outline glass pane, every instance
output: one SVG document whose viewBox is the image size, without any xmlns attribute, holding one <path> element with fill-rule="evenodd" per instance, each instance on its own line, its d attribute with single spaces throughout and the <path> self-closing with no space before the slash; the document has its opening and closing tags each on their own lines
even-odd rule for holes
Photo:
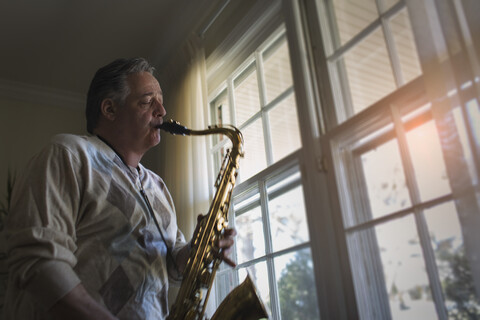
<svg viewBox="0 0 480 320">
<path fill-rule="evenodd" d="M 210 105 L 211 105 L 212 124 L 222 125 L 225 124 L 231 124 L 230 109 L 228 102 L 227 90 L 225 90 L 213 100 Z"/>
<path fill-rule="evenodd" d="M 309 234 L 306 220 L 305 211 L 303 192 L 302 186 L 299 186 L 270 200 L 268 206 L 269 210 L 273 248 L 274 251 L 278 251 L 299 244 L 309 241 Z"/>
<path fill-rule="evenodd" d="M 234 272 L 230 267 L 230 270 L 226 270 L 222 272 L 217 272 L 215 279 L 216 287 L 216 297 L 218 304 L 235 288 L 237 284 L 237 280 L 235 276 Z"/>
<path fill-rule="evenodd" d="M 421 201 L 426 201 L 450 193 L 451 191 L 442 154 L 440 143 L 434 121 L 432 120 L 421 125 L 414 129 L 409 131 L 406 135 L 409 147 L 420 197 Z"/>
<path fill-rule="evenodd" d="M 404 9 L 392 19 L 390 24 L 395 44 L 396 49 L 400 63 L 402 73 L 404 82 L 406 83 L 412 80 L 421 74 L 421 69 L 417 53 L 409 18 L 407 11 Z"/>
<path fill-rule="evenodd" d="M 258 257 L 265 255 L 265 244 L 261 211 L 260 207 L 256 207 L 240 215 L 235 218 L 235 227 L 237 231 L 236 243 L 237 255 L 237 262 L 240 263 L 246 262 Z"/>
<path fill-rule="evenodd" d="M 427 275 L 422 251 L 419 241 L 414 218 L 410 216 L 390 221 L 377 226 L 373 229 L 369 229 L 353 232 L 347 237 L 356 293 L 361 319 L 389 319 L 391 314 L 392 319 L 436 319 L 436 313 Z"/>
<path fill-rule="evenodd" d="M 240 174 L 242 181 L 244 181 L 255 174 L 267 167 L 266 158 L 265 146 L 263 136 L 263 127 L 260 118 L 252 124 L 242 130 L 244 138 L 244 149 L 245 155 L 240 165 Z"/>
<path fill-rule="evenodd" d="M 346 54 L 343 59 L 345 65 L 348 82 L 353 105 L 353 113 L 355 114 L 359 112 L 390 93 L 397 88 L 396 87 L 382 29 L 379 28 L 366 38 Z"/>
<path fill-rule="evenodd" d="M 393 319 L 436 319 L 436 313 L 434 303 L 432 299 L 422 251 L 413 216 L 410 216 L 378 226 L 375 228 L 384 274 Z"/>
<path fill-rule="evenodd" d="M 480 300 L 476 297 L 473 279 L 472 275 L 463 244 L 463 240 L 462 233 L 458 219 L 457 211 L 453 202 L 449 202 L 431 209 L 425 210 L 425 218 L 427 222 L 433 247 L 435 251 L 435 257 L 437 262 L 438 270 L 445 298 L 445 302 L 449 316 L 453 319 L 476 319 L 480 318 Z"/>
<path fill-rule="evenodd" d="M 236 124 L 238 127 L 260 110 L 260 103 L 258 86 L 257 79 L 256 69 L 253 67 L 249 67 L 239 78 L 235 79 L 234 84 L 235 89 L 234 89 Z"/>
<path fill-rule="evenodd" d="M 221 147 L 218 151 L 214 152 L 213 158 L 214 164 L 214 170 L 215 174 L 219 174 L 217 173 L 219 172 L 225 156 L 227 153 L 227 149 L 231 149 L 232 144 L 230 143 L 232 142 L 228 142 L 225 146 Z M 216 143 L 218 138 L 219 138 L 218 135 L 212 135 L 213 144 L 214 143 Z M 214 136 L 218 136 L 215 139 Z"/>
<path fill-rule="evenodd" d="M 480 318 L 480 304 L 473 285 L 474 282 L 469 264 L 466 257 L 463 243 L 463 239 L 456 209 L 453 202 L 449 202 L 424 211 L 434 250 L 440 278 L 444 294 L 447 311 L 452 319 L 476 319 Z"/>
<path fill-rule="evenodd" d="M 354 1 L 348 0 L 333 0 L 333 7 L 339 34 L 340 45 L 343 45 L 371 23 L 375 20 L 378 16 L 375 0 L 358 0 Z"/>
<path fill-rule="evenodd" d="M 263 61 L 265 80 L 267 102 L 268 103 L 277 97 L 287 89 L 291 87 L 293 83 L 290 65 L 290 61 L 287 41 L 284 36 L 280 45 L 274 47 L 272 51 L 267 51 L 264 56 L 264 63 Z"/>
<path fill-rule="evenodd" d="M 410 206 L 411 204 L 400 155 L 397 140 L 395 139 L 388 142 L 366 153 L 361 156 L 361 161 L 365 178 L 372 217 L 377 218 Z"/>
<path fill-rule="evenodd" d="M 238 270 L 239 280 L 241 283 L 246 277 L 248 272 L 256 287 L 259 292 L 261 298 L 267 308 L 271 310 L 270 291 L 268 280 L 268 275 L 266 262 L 262 262 L 255 264 L 246 268 L 242 268 Z"/>
<path fill-rule="evenodd" d="M 268 112 L 269 117 L 274 161 L 278 160 L 293 152 L 301 147 L 300 133 L 295 100 L 295 95 L 292 94 Z"/>
<path fill-rule="evenodd" d="M 320 319 L 312 261 L 310 249 L 306 249 L 293 253 L 283 255 L 275 259 L 275 267 L 279 296 L 281 313 L 282 319 Z"/>
</svg>

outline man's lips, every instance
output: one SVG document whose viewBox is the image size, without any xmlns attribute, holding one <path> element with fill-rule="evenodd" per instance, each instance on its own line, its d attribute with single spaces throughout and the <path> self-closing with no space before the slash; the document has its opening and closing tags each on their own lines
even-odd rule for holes
<svg viewBox="0 0 480 320">
<path fill-rule="evenodd" d="M 161 129 L 162 123 L 163 125 L 163 120 L 158 123 L 153 125 L 154 128 L 157 129 Z"/>
</svg>

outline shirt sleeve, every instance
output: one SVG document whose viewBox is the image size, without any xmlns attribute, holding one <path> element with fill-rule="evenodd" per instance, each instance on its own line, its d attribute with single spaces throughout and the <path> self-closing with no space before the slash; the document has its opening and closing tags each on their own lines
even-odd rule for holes
<svg viewBox="0 0 480 320">
<path fill-rule="evenodd" d="M 73 269 L 77 261 L 74 254 L 76 247 L 75 223 L 79 205 L 80 191 L 78 178 L 79 162 L 68 150 L 61 146 L 52 144 L 31 160 L 22 176 L 15 184 L 11 205 L 11 209 L 6 222 L 7 247 L 9 275 L 14 280 L 9 282 L 21 290 L 30 293 L 34 300 L 47 310 L 66 294 L 81 282 Z"/>
</svg>

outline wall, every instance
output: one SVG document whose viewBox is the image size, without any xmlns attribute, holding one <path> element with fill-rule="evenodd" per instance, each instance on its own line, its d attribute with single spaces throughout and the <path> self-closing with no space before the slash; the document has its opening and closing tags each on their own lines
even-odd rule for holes
<svg viewBox="0 0 480 320">
<path fill-rule="evenodd" d="M 0 199 L 3 201 L 6 191 L 6 182 L 8 169 L 18 173 L 26 164 L 29 159 L 45 145 L 54 134 L 61 133 L 86 133 L 85 126 L 84 113 L 83 109 L 70 107 L 56 107 L 19 101 L 17 100 L 0 97 Z"/>
<path fill-rule="evenodd" d="M 61 133 L 74 133 L 81 134 L 86 132 L 85 127 L 84 113 L 83 109 L 78 107 L 79 103 L 75 103 L 76 107 L 71 107 L 49 106 L 47 102 L 43 104 L 23 101 L 11 98 L 0 97 L 0 202 L 6 205 L 6 187 L 8 171 L 19 174 L 25 166 L 30 158 L 44 146 L 54 134 Z M 6 286 L 6 282 L 7 270 L 3 254 L 5 251 L 5 243 L 2 231 L 0 234 L 0 319 L 2 318 L 1 309 L 3 305 L 3 297 Z"/>
</svg>

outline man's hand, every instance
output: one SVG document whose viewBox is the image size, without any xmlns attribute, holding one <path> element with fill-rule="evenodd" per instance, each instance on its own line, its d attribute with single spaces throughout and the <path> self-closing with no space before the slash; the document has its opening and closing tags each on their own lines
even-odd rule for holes
<svg viewBox="0 0 480 320">
<path fill-rule="evenodd" d="M 235 262 L 231 259 L 230 260 L 229 256 L 232 250 L 235 241 L 234 239 L 237 233 L 235 229 L 233 228 L 226 228 L 222 236 L 218 241 L 217 245 L 220 250 L 220 258 L 226 263 L 232 267 L 236 266 Z"/>
<path fill-rule="evenodd" d="M 221 237 L 216 241 L 215 246 L 217 249 L 217 257 L 219 258 L 230 266 L 235 268 L 236 264 L 229 256 L 231 254 L 235 240 L 235 236 L 238 234 L 234 228 L 225 228 Z M 198 233 L 199 227 L 202 223 L 202 220 L 207 216 L 199 214 L 197 218 L 197 226 L 194 233 L 194 239 Z M 204 224 L 207 221 L 203 221 Z"/>
</svg>

